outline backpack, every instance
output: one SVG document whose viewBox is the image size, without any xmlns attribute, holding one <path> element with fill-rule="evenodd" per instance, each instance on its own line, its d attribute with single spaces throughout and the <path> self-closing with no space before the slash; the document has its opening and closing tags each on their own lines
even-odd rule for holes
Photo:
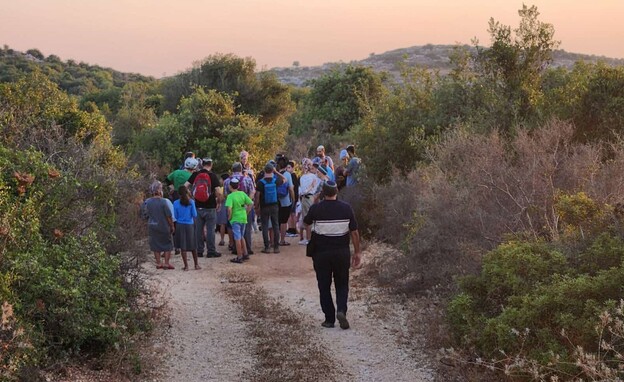
<svg viewBox="0 0 624 382">
<path fill-rule="evenodd" d="M 210 174 L 205 172 L 199 172 L 196 177 L 193 184 L 193 189 L 192 194 L 194 199 L 199 202 L 207 202 L 210 196 L 211 192 L 211 183 Z"/>
<path fill-rule="evenodd" d="M 278 186 L 277 187 L 277 196 L 280 198 L 287 197 L 285 196 L 289 195 L 288 183 L 286 181 Z"/>
<path fill-rule="evenodd" d="M 264 177 L 261 182 L 264 186 L 264 190 L 263 194 L 264 198 L 264 202 L 266 205 L 273 204 L 277 203 L 278 199 L 276 181 L 274 177 L 269 183 Z"/>
</svg>

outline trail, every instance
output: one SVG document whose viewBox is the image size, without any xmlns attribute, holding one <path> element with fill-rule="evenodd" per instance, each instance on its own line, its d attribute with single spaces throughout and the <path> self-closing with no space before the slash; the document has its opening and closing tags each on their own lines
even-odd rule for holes
<svg viewBox="0 0 624 382">
<path fill-rule="evenodd" d="M 352 328 L 348 330 L 322 328 L 320 324 L 324 317 L 320 308 L 315 276 L 311 259 L 305 256 L 305 247 L 297 245 L 298 238 L 286 238 L 292 245 L 283 247 L 280 254 L 260 254 L 262 239 L 259 232 L 253 235 L 254 253 L 249 261 L 241 265 L 228 262 L 232 257 L 224 246 L 218 248 L 224 255 L 220 258 L 200 258 L 201 270 L 182 271 L 181 256 L 174 256 L 175 270 L 156 270 L 153 261 L 146 263 L 144 267 L 162 291 L 170 312 L 169 327 L 163 328 L 149 351 L 160 352 L 162 363 L 150 381 L 269 381 L 288 380 L 373 381 L 435 381 L 434 374 L 424 353 L 412 350 L 423 345 L 413 342 L 405 344 L 406 314 L 401 307 L 386 302 L 383 292 L 369 286 L 369 280 L 357 270 L 352 272 L 348 317 Z M 366 257 L 371 255 L 365 251 L 363 255 L 366 263 Z"/>
</svg>

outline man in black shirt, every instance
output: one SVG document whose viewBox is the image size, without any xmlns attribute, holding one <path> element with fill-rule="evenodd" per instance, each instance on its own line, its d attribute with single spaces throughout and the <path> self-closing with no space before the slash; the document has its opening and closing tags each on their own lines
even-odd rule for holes
<svg viewBox="0 0 624 382">
<path fill-rule="evenodd" d="M 197 252 L 199 257 L 203 257 L 204 243 L 204 237 L 207 245 L 207 257 L 219 257 L 222 255 L 216 251 L 215 240 L 215 231 L 217 216 L 216 207 L 222 201 L 217 201 L 215 189 L 220 185 L 219 177 L 211 171 L 213 162 L 211 158 L 204 158 L 202 161 L 203 168 L 199 171 L 193 173 L 185 185 L 191 190 L 199 174 L 204 173 L 210 177 L 210 194 L 207 201 L 200 201 L 196 198 L 195 203 L 197 211 L 197 216 L 195 221 L 195 225 L 197 241 Z M 204 225 L 206 228 L 206 233 L 204 236 Z"/>
<path fill-rule="evenodd" d="M 308 213 L 304 218 L 304 223 L 312 228 L 311 251 L 320 294 L 321 307 L 326 319 L 321 326 L 330 328 L 334 326 L 335 320 L 338 319 L 341 329 L 349 329 L 349 324 L 346 317 L 349 285 L 349 266 L 356 268 L 360 266 L 361 258 L 359 234 L 356 220 L 351 206 L 345 202 L 337 200 L 338 189 L 335 182 L 327 181 L 323 185 L 324 200 L 317 204 L 312 205 Z M 336 308 L 333 302 L 331 292 L 332 277 L 334 279 L 336 292 Z M 352 258 L 350 252 L 350 239 L 353 239 L 354 251 Z"/>
</svg>

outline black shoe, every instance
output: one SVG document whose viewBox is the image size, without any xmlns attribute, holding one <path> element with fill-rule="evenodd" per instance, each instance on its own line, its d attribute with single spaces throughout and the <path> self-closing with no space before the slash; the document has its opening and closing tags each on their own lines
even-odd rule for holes
<svg viewBox="0 0 624 382">
<path fill-rule="evenodd" d="M 246 261 L 250 259 L 249 255 L 244 255 L 242 258 L 243 261 Z"/>
<path fill-rule="evenodd" d="M 255 253 L 252 251 L 248 251 L 248 255 L 252 255 Z"/>
<path fill-rule="evenodd" d="M 273 253 L 277 254 L 281 252 L 280 251 L 279 247 L 275 247 L 273 251 Z"/>
<path fill-rule="evenodd" d="M 203 251 L 202 253 L 198 253 L 198 255 L 196 256 L 200 257 L 204 257 Z"/>
<path fill-rule="evenodd" d="M 222 254 L 217 252 L 211 254 L 207 254 L 207 257 L 210 258 L 217 258 L 222 256 Z"/>
<path fill-rule="evenodd" d="M 334 328 L 334 323 L 328 321 L 324 321 L 321 325 L 322 327 L 329 328 Z"/>
<path fill-rule="evenodd" d="M 230 262 L 235 263 L 242 264 L 243 262 L 243 258 L 237 258 L 239 257 L 232 259 L 231 258 Z"/>
<path fill-rule="evenodd" d="M 266 248 L 265 248 L 262 250 L 260 251 L 263 253 L 267 253 L 265 254 L 271 253 L 271 252 L 267 246 Z"/>
<path fill-rule="evenodd" d="M 346 313 L 338 311 L 340 312 L 337 312 L 336 317 L 339 322 L 339 324 L 340 328 L 345 330 L 350 328 L 350 326 L 345 314 Z"/>
</svg>

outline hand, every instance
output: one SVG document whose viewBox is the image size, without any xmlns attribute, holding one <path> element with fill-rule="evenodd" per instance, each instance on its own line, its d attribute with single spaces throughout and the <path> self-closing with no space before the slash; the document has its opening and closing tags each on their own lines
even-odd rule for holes
<svg viewBox="0 0 624 382">
<path fill-rule="evenodd" d="M 355 252 L 352 257 L 351 260 L 351 267 L 355 269 L 359 269 L 361 266 L 361 252 Z"/>
</svg>

